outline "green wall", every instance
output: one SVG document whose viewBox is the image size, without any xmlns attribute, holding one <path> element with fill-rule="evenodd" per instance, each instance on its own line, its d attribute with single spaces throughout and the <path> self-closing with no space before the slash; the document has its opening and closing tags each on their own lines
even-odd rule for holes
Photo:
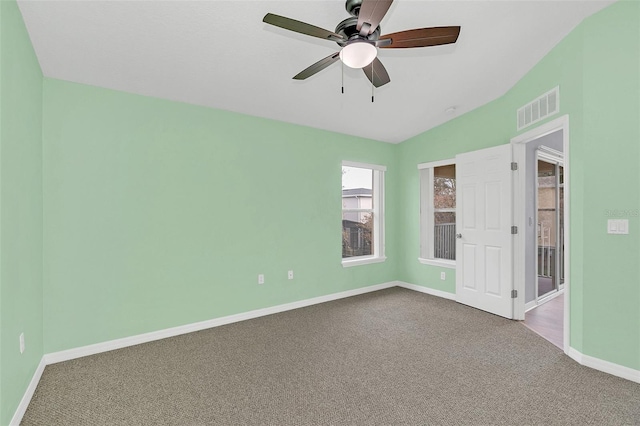
<svg viewBox="0 0 640 426">
<path fill-rule="evenodd" d="M 419 180 L 417 164 L 454 157 L 459 153 L 507 143 L 517 134 L 515 121 L 517 108 L 556 86 L 560 85 L 561 115 L 570 114 L 571 244 L 571 346 L 585 354 L 636 369 L 640 368 L 640 271 L 640 241 L 637 237 L 639 219 L 636 213 L 640 207 L 640 176 L 638 169 L 640 154 L 640 3 L 621 1 L 587 19 L 561 42 L 504 96 L 467 114 L 400 144 L 398 155 L 400 178 L 399 196 L 403 209 L 399 214 L 399 240 L 403 242 L 400 252 L 398 280 L 455 293 L 455 271 L 419 264 Z M 608 210 L 627 210 L 631 232 L 629 236 L 606 235 L 606 223 Z M 439 280 L 439 271 L 447 271 L 447 281 Z"/>
<path fill-rule="evenodd" d="M 640 219 L 634 213 L 640 206 L 640 3 L 623 0 L 584 21 L 503 97 L 397 146 L 248 116 L 43 78 L 15 1 L 0 1 L 0 8 L 0 425 L 9 422 L 43 354 L 389 281 L 400 280 L 448 292 L 455 292 L 455 272 L 449 269 L 446 282 L 439 279 L 440 268 L 419 264 L 419 198 L 418 163 L 454 157 L 458 153 L 506 143 L 516 134 L 515 115 L 517 108 L 558 84 L 561 89 L 561 114 L 570 114 L 571 150 L 571 346 L 585 354 L 640 370 L 640 240 L 636 237 Z M 387 165 L 386 234 L 387 262 L 343 269 L 340 262 L 340 163 L 343 159 Z M 607 211 L 629 211 L 630 236 L 606 235 Z M 17 337 L 25 331 L 28 350 L 20 356 Z M 257 285 L 257 273 L 266 274 L 266 284 Z M 295 281 L 285 279 L 288 269 L 295 270 Z"/>
<path fill-rule="evenodd" d="M 626 1 L 605 10 L 594 19 L 587 21 L 584 28 L 584 147 L 582 158 L 583 174 L 577 178 L 583 182 L 583 265 L 583 353 L 640 370 L 640 267 L 640 239 L 638 235 L 640 220 L 637 213 L 620 215 L 629 218 L 630 236 L 606 235 L 606 210 L 633 211 L 640 209 L 640 171 L 639 167 L 640 147 L 640 3 Z"/>
<path fill-rule="evenodd" d="M 45 349 L 47 353 L 395 280 L 396 240 L 395 217 L 397 170 L 393 145 L 237 114 L 59 81 L 44 79 L 44 299 Z M 387 261 L 381 264 L 341 267 L 341 160 L 350 160 L 387 165 Z M 266 284 L 257 285 L 257 274 L 265 273 Z M 295 280 L 287 281 L 287 270 L 294 269 Z"/>
<path fill-rule="evenodd" d="M 42 74 L 15 1 L 0 1 L 0 326 L 0 424 L 5 425 L 10 421 L 43 355 L 42 228 Z M 25 335 L 26 351 L 21 355 L 19 349 L 19 336 L 23 331 Z"/>
</svg>

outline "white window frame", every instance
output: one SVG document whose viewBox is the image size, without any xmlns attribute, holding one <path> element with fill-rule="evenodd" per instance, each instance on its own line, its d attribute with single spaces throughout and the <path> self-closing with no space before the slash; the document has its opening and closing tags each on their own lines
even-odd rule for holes
<svg viewBox="0 0 640 426">
<path fill-rule="evenodd" d="M 372 196 L 373 198 L 372 209 L 348 209 L 342 208 L 342 212 L 373 212 L 373 255 L 351 257 L 349 258 L 342 258 L 342 267 L 350 267 L 360 265 L 385 262 L 386 258 L 385 253 L 384 228 L 384 207 L 385 201 L 384 196 L 385 192 L 384 187 L 384 177 L 386 170 L 386 166 L 372 164 L 349 161 L 342 161 L 342 167 L 354 167 L 358 168 L 369 169 L 373 171 L 373 183 Z"/>
<path fill-rule="evenodd" d="M 456 260 L 440 259 L 434 258 L 434 215 L 435 211 L 434 204 L 434 168 L 456 164 L 455 158 L 418 164 L 420 179 L 420 254 L 418 261 L 422 264 L 442 267 L 452 269 L 456 268 Z"/>
</svg>

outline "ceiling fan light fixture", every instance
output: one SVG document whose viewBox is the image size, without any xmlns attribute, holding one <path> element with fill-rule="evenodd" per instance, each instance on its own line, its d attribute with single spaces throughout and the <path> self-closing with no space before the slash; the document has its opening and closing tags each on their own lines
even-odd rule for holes
<svg viewBox="0 0 640 426">
<path fill-rule="evenodd" d="M 377 57 L 377 48 L 371 43 L 364 41 L 354 41 L 343 47 L 339 55 L 343 63 L 349 67 L 353 68 L 360 69 L 370 64 Z"/>
</svg>

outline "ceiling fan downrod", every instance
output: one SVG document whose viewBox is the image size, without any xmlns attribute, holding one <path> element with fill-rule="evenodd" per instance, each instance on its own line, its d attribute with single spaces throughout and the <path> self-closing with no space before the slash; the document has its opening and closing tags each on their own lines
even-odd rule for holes
<svg viewBox="0 0 640 426">
<path fill-rule="evenodd" d="M 346 0 L 345 8 L 348 13 L 354 17 L 358 17 L 360 9 L 362 4 L 362 0 Z"/>
</svg>

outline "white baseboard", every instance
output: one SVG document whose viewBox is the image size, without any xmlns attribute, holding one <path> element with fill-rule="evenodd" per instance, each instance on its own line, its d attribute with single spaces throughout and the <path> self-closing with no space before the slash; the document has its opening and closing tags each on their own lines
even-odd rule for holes
<svg viewBox="0 0 640 426">
<path fill-rule="evenodd" d="M 617 364 L 584 354 L 575 349 L 570 347 L 567 353 L 567 355 L 582 365 L 625 379 L 638 383 L 640 383 L 640 370 L 637 370 Z"/>
<path fill-rule="evenodd" d="M 397 286 L 395 281 L 317 297 L 275 306 L 209 320 L 127 337 L 57 352 L 46 354 L 44 356 L 47 365 L 122 348 L 206 329 L 220 326 L 291 310 L 353 296 L 376 291 Z"/>
<path fill-rule="evenodd" d="M 585 355 L 570 346 L 566 354 L 580 364 L 609 374 L 635 382 L 640 384 L 640 371 L 594 357 Z M 451 300 L 455 300 L 455 294 L 433 289 L 404 282 L 398 281 L 396 286 L 444 298 Z M 550 299 L 562 294 L 562 291 L 550 298 Z M 533 301 L 534 305 L 537 302 Z"/>
<path fill-rule="evenodd" d="M 538 305 L 536 301 L 536 299 L 525 304 L 525 313 L 537 307 Z"/>
<path fill-rule="evenodd" d="M 40 361 L 28 386 L 9 424 L 11 426 L 18 426 L 22 420 L 25 413 L 31 400 L 42 375 L 46 365 L 45 357 L 43 356 Z"/>
<path fill-rule="evenodd" d="M 398 281 L 396 286 L 420 292 L 439 297 L 450 300 L 455 300 L 456 296 L 455 293 L 444 292 L 444 291 L 434 289 L 417 285 L 404 282 Z"/>
<path fill-rule="evenodd" d="M 560 290 L 553 293 L 539 300 L 534 300 L 526 303 L 525 306 L 525 312 L 527 312 L 552 300 L 564 294 L 564 289 L 560 289 Z"/>
<path fill-rule="evenodd" d="M 10 426 L 19 425 L 29 404 L 46 365 L 60 362 L 162 339 L 255 318 L 363 294 L 397 286 L 450 300 L 455 300 L 455 294 L 417 285 L 399 281 L 384 283 L 289 303 L 185 325 L 76 348 L 47 354 L 43 356 L 23 397 L 11 421 Z M 640 383 L 640 370 L 636 370 L 583 354 L 572 348 L 566 354 L 581 364 L 616 376 Z"/>
</svg>

